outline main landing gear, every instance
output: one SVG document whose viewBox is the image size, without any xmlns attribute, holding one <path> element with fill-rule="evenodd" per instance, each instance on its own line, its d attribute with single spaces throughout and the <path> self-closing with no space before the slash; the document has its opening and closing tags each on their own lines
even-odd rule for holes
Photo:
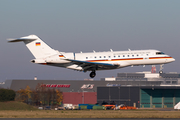
<svg viewBox="0 0 180 120">
<path fill-rule="evenodd" d="M 92 71 L 89 76 L 92 78 L 94 78 L 96 76 L 96 72 L 94 71 Z"/>
</svg>

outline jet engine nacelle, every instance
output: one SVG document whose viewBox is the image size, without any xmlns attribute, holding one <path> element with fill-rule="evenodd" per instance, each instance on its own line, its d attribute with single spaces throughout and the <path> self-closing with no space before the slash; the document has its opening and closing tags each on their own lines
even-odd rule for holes
<svg viewBox="0 0 180 120">
<path fill-rule="evenodd" d="M 33 63 L 46 63 L 45 60 L 41 59 L 34 59 L 30 61 Z"/>
<path fill-rule="evenodd" d="M 71 62 L 64 59 L 58 58 L 48 58 L 44 60 L 46 61 L 44 62 L 49 63 L 61 63 L 59 64 L 63 63 L 62 64 L 66 63 L 70 63 Z"/>
</svg>

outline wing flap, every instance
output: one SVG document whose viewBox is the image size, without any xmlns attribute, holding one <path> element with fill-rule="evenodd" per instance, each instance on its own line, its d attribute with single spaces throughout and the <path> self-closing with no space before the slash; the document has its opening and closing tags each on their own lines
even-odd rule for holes
<svg viewBox="0 0 180 120">
<path fill-rule="evenodd" d="M 93 62 L 83 61 L 77 60 L 67 59 L 70 61 L 74 64 L 78 64 L 77 65 L 82 67 L 84 70 L 85 71 L 92 70 L 96 69 L 94 70 L 107 69 L 115 69 L 119 67 L 119 65 L 115 64 L 103 63 L 97 62 Z"/>
</svg>

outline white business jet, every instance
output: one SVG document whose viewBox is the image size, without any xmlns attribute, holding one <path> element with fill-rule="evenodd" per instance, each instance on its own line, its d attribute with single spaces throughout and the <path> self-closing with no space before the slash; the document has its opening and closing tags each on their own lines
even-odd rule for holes
<svg viewBox="0 0 180 120">
<path fill-rule="evenodd" d="M 111 49 L 107 52 L 95 52 L 95 51 L 87 53 L 81 53 L 83 52 L 77 53 L 72 53 L 74 52 L 68 53 L 62 52 L 55 50 L 50 47 L 45 43 L 38 37 L 35 35 L 28 35 L 30 36 L 23 37 L 16 39 L 8 39 L 10 43 L 11 42 L 24 42 L 33 55 L 34 55 L 35 59 L 31 60 L 31 62 L 44 65 L 49 65 L 53 66 L 62 67 L 79 71 L 91 71 L 90 76 L 93 79 L 96 75 L 96 71 L 99 70 L 106 70 L 122 68 L 127 66 L 150 65 L 160 64 L 161 65 L 175 61 L 176 60 L 168 55 L 167 55 L 160 51 L 156 50 L 137 50 L 119 51 L 114 51 Z M 159 71 L 162 72 L 162 69 Z"/>
</svg>

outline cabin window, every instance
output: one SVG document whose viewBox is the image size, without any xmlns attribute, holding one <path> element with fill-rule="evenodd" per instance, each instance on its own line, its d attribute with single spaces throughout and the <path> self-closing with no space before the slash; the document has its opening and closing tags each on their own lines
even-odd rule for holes
<svg viewBox="0 0 180 120">
<path fill-rule="evenodd" d="M 120 56 L 121 55 L 117 56 L 120 57 Z"/>
<path fill-rule="evenodd" d="M 134 55 L 131 56 L 134 57 Z"/>
<path fill-rule="evenodd" d="M 125 55 L 122 56 L 125 57 Z"/>
<path fill-rule="evenodd" d="M 137 56 L 139 56 L 138 53 Z"/>
<path fill-rule="evenodd" d="M 111 56 L 108 57 L 111 58 Z"/>
<path fill-rule="evenodd" d="M 101 56 L 98 57 L 101 58 Z"/>
<path fill-rule="evenodd" d="M 129 55 L 126 56 L 129 57 Z"/>
<path fill-rule="evenodd" d="M 156 55 L 161 55 L 165 53 L 162 52 L 156 52 Z"/>
<path fill-rule="evenodd" d="M 97 56 L 93 57 L 96 58 L 96 57 Z"/>
<path fill-rule="evenodd" d="M 115 55 L 114 58 L 116 57 Z"/>
<path fill-rule="evenodd" d="M 147 55 L 148 57 L 148 54 Z"/>
<path fill-rule="evenodd" d="M 88 57 L 85 58 L 88 59 Z"/>
<path fill-rule="evenodd" d="M 106 58 L 106 56 L 103 57 Z"/>
</svg>

